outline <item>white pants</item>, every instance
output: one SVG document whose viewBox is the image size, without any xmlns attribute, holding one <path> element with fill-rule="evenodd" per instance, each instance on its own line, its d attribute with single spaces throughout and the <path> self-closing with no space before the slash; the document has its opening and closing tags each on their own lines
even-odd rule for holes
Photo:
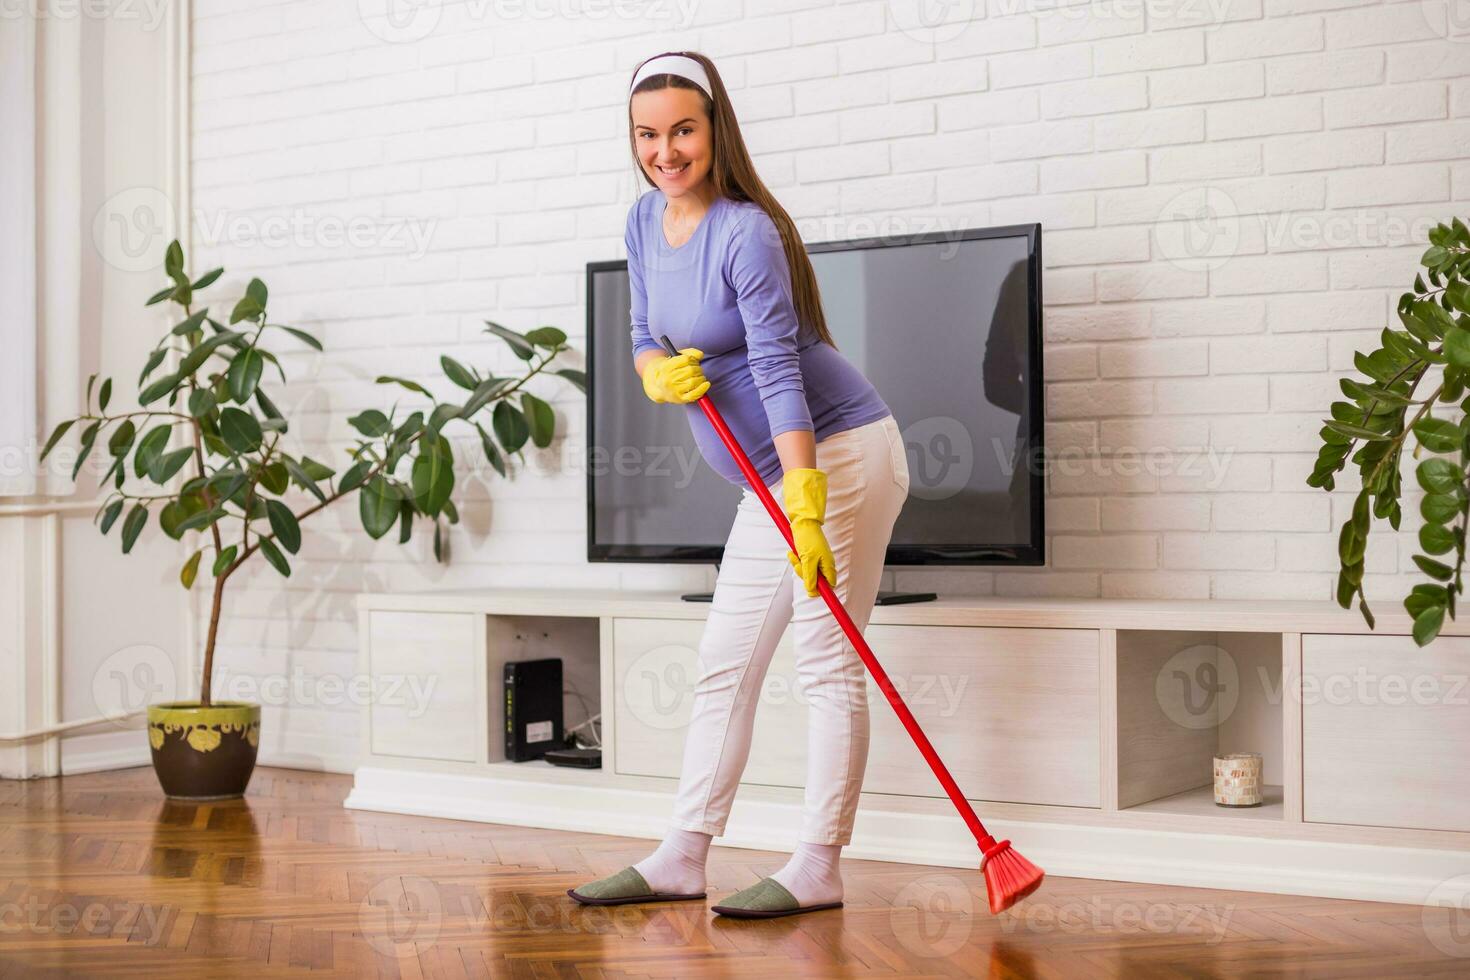
<svg viewBox="0 0 1470 980">
<path fill-rule="evenodd" d="M 755 493 L 745 488 L 727 542 L 698 656 L 698 675 L 672 826 L 717 835 L 722 834 L 749 751 L 758 696 L 775 648 L 789 622 L 793 622 L 798 679 L 808 702 L 808 770 L 801 841 L 841 845 L 849 843 L 868 754 L 869 731 L 864 664 L 819 594 L 811 598 L 789 562 L 787 544 Z M 859 630 L 865 629 L 877 593 L 891 531 L 909 490 L 909 473 L 899 430 L 892 415 L 830 436 L 815 444 L 816 466 L 827 474 L 828 498 L 823 530 L 836 559 L 836 593 Z M 783 502 L 781 480 L 770 488 L 779 507 Z"/>
</svg>

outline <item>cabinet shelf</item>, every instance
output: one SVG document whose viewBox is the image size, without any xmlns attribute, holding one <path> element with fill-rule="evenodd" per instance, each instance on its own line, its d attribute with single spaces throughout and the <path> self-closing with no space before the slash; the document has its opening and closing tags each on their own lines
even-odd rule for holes
<svg viewBox="0 0 1470 980">
<path fill-rule="evenodd" d="M 1216 817 L 1255 819 L 1266 821 L 1285 819 L 1284 790 L 1281 785 L 1265 784 L 1262 788 L 1262 804 L 1254 807 L 1230 807 L 1217 805 L 1214 801 L 1212 785 L 1204 785 L 1126 808 L 1119 812 L 1159 814 L 1209 818 Z"/>
<path fill-rule="evenodd" d="M 1283 787 L 1296 774 L 1287 772 L 1283 678 L 1284 639 L 1281 633 L 1184 630 L 1120 630 L 1116 633 L 1118 808 L 1121 812 L 1258 815 L 1264 811 L 1268 819 L 1286 819 Z M 1275 786 L 1275 806 L 1264 800 L 1261 808 L 1216 807 L 1213 801 L 1213 758 L 1233 752 L 1259 752 L 1262 757 L 1263 799 L 1266 787 Z"/>
</svg>

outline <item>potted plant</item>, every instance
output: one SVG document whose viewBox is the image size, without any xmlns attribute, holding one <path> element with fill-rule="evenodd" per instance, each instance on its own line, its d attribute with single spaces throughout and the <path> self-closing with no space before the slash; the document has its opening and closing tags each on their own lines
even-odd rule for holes
<svg viewBox="0 0 1470 980">
<path fill-rule="evenodd" d="M 371 409 L 347 419 L 360 436 L 343 470 L 287 450 L 288 420 L 264 389 L 268 368 L 285 381 L 285 370 L 265 341 L 283 334 L 320 352 L 322 343 L 303 330 L 267 319 L 267 285 L 253 278 L 223 324 L 197 303 L 197 295 L 221 276 L 220 268 L 193 279 L 185 272 L 184 253 L 176 240 L 167 249 L 164 266 L 171 283 L 146 300 L 149 306 L 168 301 L 179 306 L 182 315 L 148 355 L 137 380 L 139 409 L 110 413 L 113 379 L 88 378 L 84 414 L 57 424 L 41 452 L 42 461 L 78 423 L 81 443 L 70 475 L 74 481 L 94 448 L 103 447 L 112 461 L 99 482 L 105 493 L 94 520 L 105 535 L 120 521 L 121 551 L 128 553 L 152 518 L 161 532 L 192 547 L 179 572 L 181 586 L 190 590 L 203 573 L 214 580 L 197 700 L 148 706 L 148 731 L 155 770 L 166 795 L 187 800 L 242 796 L 253 771 L 259 739 L 260 705 L 212 699 L 213 664 L 226 584 L 245 563 L 259 556 L 284 577 L 292 573 L 288 556 L 300 549 L 303 522 L 343 498 L 356 495 L 362 528 L 376 540 L 397 526 L 399 543 L 409 542 L 416 520 L 433 522 L 435 559 L 447 562 L 443 525 L 459 521 L 451 496 L 455 484 L 454 453 L 444 429 L 456 422 L 474 429 L 487 460 L 504 477 L 512 455 L 523 459 L 526 442 L 545 448 L 556 433 L 552 407 L 526 389 L 528 380 L 549 370 L 585 392 L 583 371 L 549 367 L 568 347 L 563 331 L 546 325 L 523 334 L 494 323 L 486 324 L 526 365 L 515 378 L 483 374 L 447 356 L 440 359 L 446 376 L 467 394 L 461 402 L 438 402 L 425 386 L 406 378 L 384 376 L 377 382 L 405 387 L 428 401 L 399 420 L 396 405 L 388 414 Z M 489 432 L 479 419 L 488 412 Z"/>
<path fill-rule="evenodd" d="M 1338 544 L 1340 566 L 1335 599 L 1345 609 L 1355 600 L 1370 629 L 1375 623 L 1362 588 L 1365 551 L 1373 517 L 1386 518 L 1396 531 L 1401 526 L 1401 457 L 1410 432 L 1414 436 L 1415 480 L 1425 492 L 1419 506 L 1418 542 L 1422 552 L 1412 559 L 1430 581 L 1414 585 L 1402 603 L 1413 620 L 1412 635 L 1421 648 L 1436 638 L 1447 614 L 1452 620 L 1462 585 L 1467 514 L 1470 510 L 1466 483 L 1470 454 L 1470 398 L 1465 397 L 1470 368 L 1470 289 L 1465 277 L 1470 264 L 1470 229 L 1457 217 L 1449 225 L 1439 224 L 1428 234 L 1430 247 L 1422 254 L 1412 289 L 1399 297 L 1396 308 L 1403 330 L 1385 327 L 1376 350 L 1355 353 L 1354 363 L 1363 378 L 1341 378 L 1340 387 L 1347 400 L 1333 402 L 1320 434 L 1323 443 L 1307 484 L 1331 491 L 1350 454 L 1362 478 L 1351 516 L 1341 526 Z"/>
</svg>

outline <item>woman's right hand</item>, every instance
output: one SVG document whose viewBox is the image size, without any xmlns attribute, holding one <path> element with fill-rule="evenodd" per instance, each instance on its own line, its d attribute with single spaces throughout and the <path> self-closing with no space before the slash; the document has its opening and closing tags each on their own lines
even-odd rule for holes
<svg viewBox="0 0 1470 980">
<path fill-rule="evenodd" d="M 641 376 L 644 390 L 648 398 L 656 403 L 686 403 L 695 401 L 707 391 L 710 383 L 705 377 L 698 363 L 704 352 L 692 347 L 681 349 L 679 354 L 659 358 L 649 363 L 644 369 Z"/>
</svg>

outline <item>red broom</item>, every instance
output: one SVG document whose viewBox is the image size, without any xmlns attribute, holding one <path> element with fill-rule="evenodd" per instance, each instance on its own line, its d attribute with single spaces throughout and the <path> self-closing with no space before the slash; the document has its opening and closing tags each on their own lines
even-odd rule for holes
<svg viewBox="0 0 1470 980">
<path fill-rule="evenodd" d="M 1044 872 L 1013 849 L 1009 840 L 996 841 L 986 830 L 843 606 L 832 587 L 824 577 L 818 576 L 818 589 L 831 611 L 970 830 L 982 852 L 980 868 L 984 875 L 991 914 L 998 914 L 1035 891 L 1043 880 Z M 791 549 L 796 550 L 788 518 L 776 502 L 713 403 L 707 390 L 697 401 L 753 489 L 757 494 Z M 660 341 L 671 356 L 679 353 L 666 335 Z"/>
</svg>

